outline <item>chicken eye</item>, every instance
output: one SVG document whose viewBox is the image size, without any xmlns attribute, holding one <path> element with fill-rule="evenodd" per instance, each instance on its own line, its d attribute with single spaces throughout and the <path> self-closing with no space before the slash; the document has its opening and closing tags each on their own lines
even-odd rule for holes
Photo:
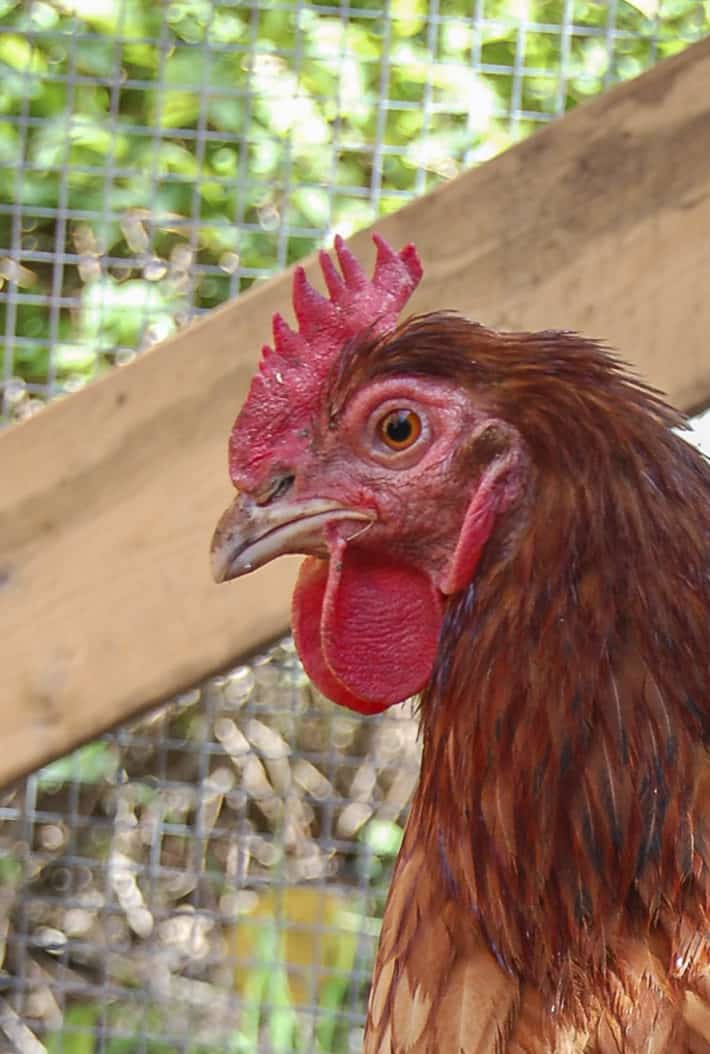
<svg viewBox="0 0 710 1054">
<path fill-rule="evenodd" d="M 380 438 L 387 447 L 395 452 L 407 449 L 413 445 L 419 437 L 422 429 L 421 420 L 415 412 L 407 409 L 398 409 L 388 413 L 379 423 L 378 430 Z"/>
</svg>

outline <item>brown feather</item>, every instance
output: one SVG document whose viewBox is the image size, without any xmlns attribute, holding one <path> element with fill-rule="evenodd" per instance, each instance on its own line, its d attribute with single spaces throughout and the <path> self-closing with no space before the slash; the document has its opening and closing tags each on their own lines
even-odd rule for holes
<svg viewBox="0 0 710 1054">
<path fill-rule="evenodd" d="M 706 746 L 710 737 L 710 464 L 673 431 L 682 419 L 598 345 L 567 333 L 499 334 L 452 315 L 416 317 L 385 338 L 355 342 L 345 350 L 328 392 L 333 420 L 352 391 L 373 378 L 394 375 L 439 377 L 468 391 L 478 406 L 519 433 L 530 466 L 524 495 L 490 538 L 472 584 L 447 604 L 435 670 L 421 700 L 422 771 L 385 917 L 367 1032 L 365 1052 L 460 1054 L 499 1049 L 520 1054 L 648 1054 L 703 1051 L 710 1035 L 710 765 Z M 475 479 L 486 452 L 463 448 L 452 485 Z"/>
<path fill-rule="evenodd" d="M 388 1054 L 436 1054 L 447 1051 L 470 1054 L 504 1050 L 517 1007 L 518 986 L 496 963 L 472 918 L 463 926 L 447 889 L 443 888 L 420 846 L 411 846 L 406 837 L 390 891 L 368 1010 L 365 1054 L 380 1054 L 384 1038 Z"/>
</svg>

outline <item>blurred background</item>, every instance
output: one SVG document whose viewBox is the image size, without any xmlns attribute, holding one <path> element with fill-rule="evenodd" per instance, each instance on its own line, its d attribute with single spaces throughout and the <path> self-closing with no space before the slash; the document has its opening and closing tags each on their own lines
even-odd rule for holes
<svg viewBox="0 0 710 1054">
<path fill-rule="evenodd" d="M 44 404 L 129 361 L 182 325 L 341 234 L 346 236 L 506 147 L 615 82 L 633 76 L 710 32 L 710 3 L 699 0 L 427 0 L 356 0 L 337 3 L 184 0 L 0 0 L 0 325 L 3 331 L 1 422 L 6 425 L 41 411 Z M 409 703 L 368 722 L 320 699 L 303 673 L 289 639 L 253 660 L 37 772 L 0 796 L 0 1052 L 90 1054 L 359 1052 L 364 1003 L 390 868 L 399 845 L 418 762 L 416 726 Z M 710 416 L 696 422 L 695 440 L 710 449 Z"/>
</svg>

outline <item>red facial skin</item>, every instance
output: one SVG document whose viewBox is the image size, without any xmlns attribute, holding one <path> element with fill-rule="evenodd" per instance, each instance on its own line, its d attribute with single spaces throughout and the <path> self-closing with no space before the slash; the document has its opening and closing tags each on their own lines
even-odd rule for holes
<svg viewBox="0 0 710 1054">
<path fill-rule="evenodd" d="M 353 394 L 334 425 L 317 417 L 301 430 L 298 454 L 286 500 L 293 504 L 328 498 L 351 510 L 371 513 L 372 521 L 339 519 L 327 525 L 316 542 L 311 537 L 302 549 L 318 559 L 305 561 L 293 599 L 293 625 L 296 644 L 307 672 L 328 698 L 363 713 L 374 713 L 421 690 L 432 673 L 446 598 L 469 583 L 497 517 L 518 493 L 520 446 L 508 427 L 474 406 L 469 396 L 450 383 L 413 377 L 378 378 Z M 419 436 L 407 449 L 391 450 L 382 435 L 382 421 L 396 409 L 414 413 L 420 424 Z M 509 443 L 476 474 L 468 463 L 478 437 L 493 427 L 505 429 Z M 264 465 L 264 490 L 278 472 L 288 471 L 280 458 L 276 466 Z M 252 481 L 234 472 L 236 487 L 247 493 Z"/>
<path fill-rule="evenodd" d="M 394 561 L 409 564 L 426 573 L 439 591 L 452 593 L 465 584 L 448 581 L 454 553 L 469 504 L 480 483 L 465 472 L 465 442 L 492 420 L 474 409 L 468 396 L 448 384 L 415 378 L 385 378 L 369 385 L 351 400 L 335 430 L 320 429 L 312 437 L 310 448 L 300 462 L 291 494 L 292 498 L 330 497 L 349 507 L 374 510 L 377 520 L 365 529 L 342 522 L 334 526 L 330 537 L 348 541 L 362 551 L 386 555 Z M 378 434 L 378 424 L 393 410 L 402 408 L 415 412 L 423 425 L 420 436 L 410 448 L 400 451 L 389 450 Z M 460 485 L 453 488 L 451 479 L 460 479 Z"/>
</svg>

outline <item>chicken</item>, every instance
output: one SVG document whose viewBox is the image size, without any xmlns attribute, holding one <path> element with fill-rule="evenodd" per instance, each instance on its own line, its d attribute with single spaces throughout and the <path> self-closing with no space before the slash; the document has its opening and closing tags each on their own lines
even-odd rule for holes
<svg viewBox="0 0 710 1054">
<path fill-rule="evenodd" d="M 342 273 L 321 253 L 327 300 L 296 270 L 294 286 L 295 331 L 279 316 L 229 443 L 230 472 L 239 496 L 218 523 L 213 542 L 214 575 L 219 582 L 241 575 L 284 553 L 305 553 L 293 600 L 293 633 L 304 667 L 318 688 L 334 702 L 371 715 L 418 692 L 423 750 L 421 772 L 386 908 L 368 1009 L 365 1054 L 578 1054 L 710 1052 L 710 612 L 710 464 L 675 431 L 683 419 L 600 345 L 569 332 L 500 333 L 446 311 L 396 320 L 422 273 L 412 245 L 397 254 L 376 236 L 377 260 L 371 281 L 339 238 L 335 248 Z"/>
</svg>

